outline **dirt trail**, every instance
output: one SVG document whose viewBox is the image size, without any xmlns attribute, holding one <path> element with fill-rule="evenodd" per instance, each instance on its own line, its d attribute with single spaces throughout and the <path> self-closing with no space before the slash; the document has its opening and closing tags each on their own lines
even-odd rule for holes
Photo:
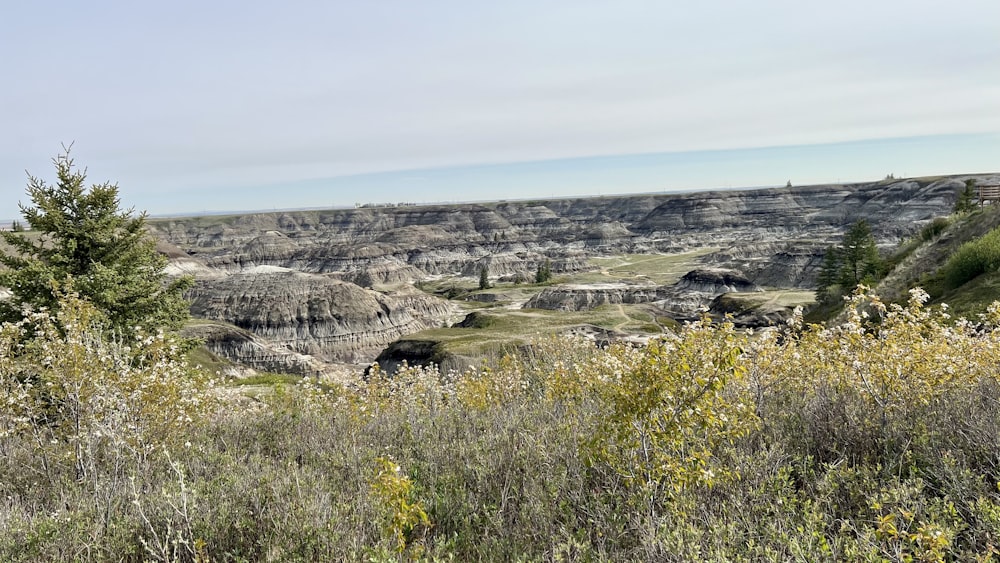
<svg viewBox="0 0 1000 563">
<path fill-rule="evenodd" d="M 621 331 L 622 327 L 623 327 L 633 321 L 626 313 L 622 304 L 618 304 L 617 309 L 619 314 L 624 320 L 614 326 L 614 330 Z"/>
</svg>

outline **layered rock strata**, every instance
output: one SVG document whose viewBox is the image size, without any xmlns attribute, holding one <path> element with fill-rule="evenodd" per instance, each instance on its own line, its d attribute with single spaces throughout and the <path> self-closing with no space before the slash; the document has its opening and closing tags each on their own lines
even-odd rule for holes
<svg viewBox="0 0 1000 563">
<path fill-rule="evenodd" d="M 617 253 L 674 252 L 715 245 L 723 250 L 710 261 L 720 266 L 740 269 L 759 285 L 811 286 L 825 243 L 835 241 L 853 221 L 867 219 L 880 243 L 891 244 L 919 229 L 920 223 L 949 212 L 965 176 L 942 179 L 730 191 L 468 204 L 284 212 L 152 221 L 151 231 L 211 268 L 234 273 L 258 266 L 276 266 L 311 273 L 331 273 L 366 287 L 415 281 L 429 275 L 477 275 L 484 265 L 492 278 L 530 277 L 540 263 L 549 260 L 555 273 L 585 270 L 587 256 Z"/>
<path fill-rule="evenodd" d="M 192 313 L 195 317 L 226 322 L 248 331 L 279 347 L 327 361 L 345 362 L 364 361 L 373 357 L 389 343 L 404 335 L 444 324 L 455 315 L 455 308 L 446 301 L 414 291 L 390 295 L 368 290 L 333 277 L 292 271 L 274 271 L 265 267 L 216 279 L 200 280 L 190 294 Z"/>
<path fill-rule="evenodd" d="M 307 354 L 301 354 L 275 344 L 248 331 L 234 326 L 221 323 L 198 323 L 185 328 L 183 335 L 201 340 L 209 351 L 242 366 L 258 371 L 296 374 L 305 376 L 322 377 L 331 373 L 331 365 Z"/>
<path fill-rule="evenodd" d="M 589 310 L 604 305 L 651 303 L 669 298 L 671 294 L 669 287 L 653 286 L 639 286 L 624 284 L 608 283 L 604 284 L 578 285 L 568 284 L 547 288 L 527 301 L 523 308 L 531 308 L 564 311 L 578 311 Z"/>
<path fill-rule="evenodd" d="M 759 287 L 740 273 L 735 271 L 723 269 L 696 269 L 685 274 L 672 288 L 676 291 L 681 291 L 705 293 L 716 295 L 735 292 L 753 292 L 762 291 Z"/>
<path fill-rule="evenodd" d="M 310 362 L 370 361 L 385 345 L 403 335 L 451 321 L 455 311 L 447 301 L 398 289 L 430 276 L 461 275 L 476 278 L 484 267 L 491 279 L 531 279 L 540 264 L 548 262 L 554 274 L 590 269 L 589 257 L 621 253 L 682 252 L 713 246 L 721 250 L 702 258 L 707 267 L 736 269 L 757 286 L 812 287 L 826 245 L 837 240 L 850 223 L 866 218 L 880 243 L 889 245 L 912 233 L 933 217 L 948 213 L 966 176 L 940 179 L 752 190 L 446 205 L 302 211 L 155 220 L 149 230 L 161 240 L 161 250 L 170 257 L 169 273 L 194 275 L 198 282 L 192 293 L 194 316 L 231 323 L 254 338 L 248 340 L 231 335 L 205 337 L 216 352 L 267 369 L 280 365 L 301 374 L 321 369 Z M 588 292 L 555 288 L 536 297 L 530 306 L 573 309 L 608 303 L 654 302 L 683 315 L 709 302 L 717 293 L 684 281 L 676 287 L 597 288 Z"/>
<path fill-rule="evenodd" d="M 523 307 L 564 311 L 579 311 L 590 310 L 603 305 L 634 304 L 652 303 L 678 317 L 693 317 L 700 308 L 707 307 L 717 296 L 728 293 L 759 292 L 760 288 L 738 272 L 721 269 L 698 269 L 687 273 L 675 284 L 666 286 L 644 285 L 635 285 L 620 283 L 592 284 L 587 285 L 565 284 L 545 289 L 527 301 Z"/>
</svg>

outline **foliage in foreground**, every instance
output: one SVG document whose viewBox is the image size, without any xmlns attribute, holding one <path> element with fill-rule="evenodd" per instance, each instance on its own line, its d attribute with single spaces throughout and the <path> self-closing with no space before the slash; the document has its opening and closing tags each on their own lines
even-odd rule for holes
<svg viewBox="0 0 1000 563">
<path fill-rule="evenodd" d="M 852 298 L 849 322 L 831 329 L 793 323 L 782 331 L 749 334 L 703 320 L 647 347 L 613 346 L 603 350 L 583 340 L 546 340 L 487 369 L 457 375 L 411 367 L 391 378 L 376 370 L 358 387 L 324 387 L 310 381 L 278 388 L 259 403 L 195 401 L 218 394 L 191 373 L 162 342 L 105 342 L 82 337 L 91 331 L 40 332 L 35 355 L 0 355 L 0 560 L 73 560 L 245 561 L 382 560 L 991 560 L 1000 541 L 999 307 L 975 323 L 950 319 L 944 310 L 928 311 L 921 291 L 903 308 L 861 294 Z M 104 397 L 130 407 L 123 421 L 112 418 Z M 7 324 L 0 335 L 0 346 L 14 346 L 18 326 Z M 49 351 L 81 361 L 59 365 Z M 85 302 L 62 308 L 88 315 Z M 161 379 L 167 388 L 149 389 Z"/>
</svg>

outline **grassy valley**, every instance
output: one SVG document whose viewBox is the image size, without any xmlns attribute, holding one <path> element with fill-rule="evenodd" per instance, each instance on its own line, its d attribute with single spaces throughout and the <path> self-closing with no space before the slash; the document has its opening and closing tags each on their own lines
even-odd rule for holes
<svg viewBox="0 0 1000 563">
<path fill-rule="evenodd" d="M 417 284 L 422 290 L 450 299 L 471 315 L 469 321 L 448 327 L 425 330 L 405 337 L 388 349 L 388 358 L 394 353 L 401 359 L 423 363 L 429 361 L 450 368 L 467 364 L 476 365 L 484 359 L 522 348 L 537 338 L 561 334 L 575 334 L 596 339 L 603 342 L 635 336 L 647 338 L 678 326 L 676 321 L 651 304 L 605 304 L 579 311 L 570 311 L 523 308 L 530 298 L 547 288 L 565 286 L 586 288 L 617 284 L 629 286 L 664 285 L 673 283 L 699 264 L 699 259 L 719 249 L 709 247 L 688 253 L 625 255 L 593 258 L 588 261 L 593 267 L 588 271 L 559 275 L 545 283 L 495 282 L 490 288 L 480 289 L 472 279 L 460 277 L 444 277 Z M 812 292 L 797 292 L 798 299 L 808 303 Z M 776 302 L 772 293 L 763 301 Z"/>
</svg>

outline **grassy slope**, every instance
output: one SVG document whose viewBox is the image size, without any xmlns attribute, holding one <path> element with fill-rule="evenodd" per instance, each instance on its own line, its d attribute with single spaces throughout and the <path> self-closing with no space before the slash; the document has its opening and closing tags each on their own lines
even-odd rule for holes
<svg viewBox="0 0 1000 563">
<path fill-rule="evenodd" d="M 716 247 L 705 247 L 689 253 L 664 255 L 654 254 L 625 255 L 612 257 L 592 258 L 590 262 L 599 267 L 601 271 L 584 273 L 574 276 L 574 283 L 596 283 L 614 281 L 633 281 L 646 282 L 664 285 L 674 283 L 694 267 L 697 260 L 720 249 Z"/>
<path fill-rule="evenodd" d="M 475 328 L 439 328 L 425 330 L 403 338 L 400 340 L 435 342 L 439 343 L 438 353 L 465 356 L 477 356 L 493 351 L 500 351 L 526 344 L 536 337 L 557 333 L 576 327 L 590 325 L 606 330 L 630 332 L 662 332 L 657 319 L 640 305 L 603 305 L 592 310 L 576 312 L 555 311 L 536 309 L 510 310 L 496 309 L 480 312 L 480 322 Z"/>
<path fill-rule="evenodd" d="M 1000 298 L 1000 274 L 995 272 L 984 274 L 957 288 L 946 288 L 940 270 L 962 244 L 979 238 L 1000 225 L 1000 206 L 991 206 L 966 215 L 954 217 L 952 222 L 939 236 L 917 244 L 911 241 L 901 246 L 900 252 L 906 254 L 894 269 L 877 287 L 879 294 L 890 300 L 899 301 L 906 299 L 906 291 L 913 287 L 922 287 L 930 293 L 933 303 L 948 303 L 957 315 L 969 316 L 982 312 L 989 303 Z"/>
<path fill-rule="evenodd" d="M 731 312 L 743 312 L 757 309 L 766 312 L 800 306 L 807 307 L 815 303 L 814 292 L 809 290 L 790 290 L 771 290 L 760 292 L 734 293 L 725 294 L 723 301 L 731 308 Z"/>
</svg>

